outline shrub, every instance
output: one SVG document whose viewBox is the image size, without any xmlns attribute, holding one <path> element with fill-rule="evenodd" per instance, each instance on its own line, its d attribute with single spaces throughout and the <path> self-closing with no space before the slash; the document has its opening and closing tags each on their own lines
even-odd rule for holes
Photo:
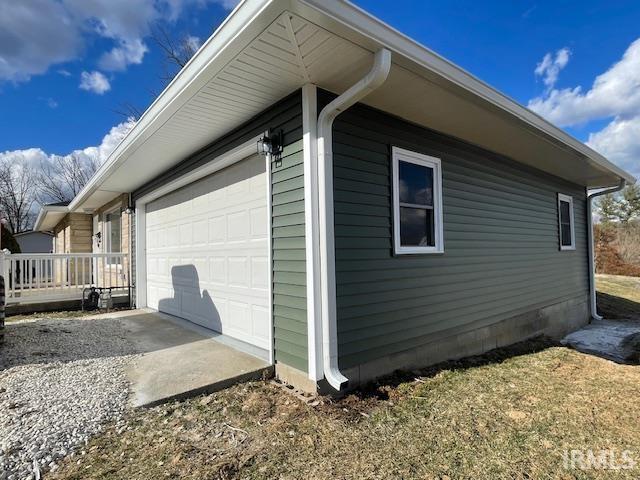
<svg viewBox="0 0 640 480">
<path fill-rule="evenodd" d="M 620 225 L 611 223 L 595 224 L 594 229 L 595 263 L 596 272 L 615 275 L 640 276 L 640 226 L 632 224 Z"/>
</svg>

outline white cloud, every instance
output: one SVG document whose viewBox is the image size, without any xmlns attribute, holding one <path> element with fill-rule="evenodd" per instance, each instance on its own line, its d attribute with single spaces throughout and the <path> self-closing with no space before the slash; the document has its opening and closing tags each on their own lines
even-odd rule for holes
<svg viewBox="0 0 640 480">
<path fill-rule="evenodd" d="M 105 135 L 99 145 L 76 150 L 66 155 L 49 154 L 39 148 L 32 148 L 19 150 L 0 152 L 0 163 L 7 162 L 11 165 L 18 171 L 28 166 L 38 170 L 44 168 L 50 168 L 55 171 L 56 163 L 56 159 L 70 160 L 72 155 L 76 156 L 84 164 L 88 165 L 92 162 L 103 163 L 136 123 L 132 118 L 111 128 L 109 132 Z"/>
<path fill-rule="evenodd" d="M 71 17 L 59 2 L 48 0 L 30 0 L 26 1 L 0 1 L 0 80 L 6 80 L 15 82 L 28 80 L 31 76 L 44 73 L 50 65 L 70 61 L 79 55 L 82 45 L 78 30 Z"/>
<path fill-rule="evenodd" d="M 109 80 L 101 72 L 97 71 L 90 72 L 83 71 L 81 74 L 81 81 L 78 88 L 88 91 L 101 95 L 110 90 L 111 86 Z"/>
<path fill-rule="evenodd" d="M 624 117 L 637 115 L 640 110 L 640 38 L 629 46 L 622 59 L 605 72 L 597 77 L 588 91 L 584 92 L 581 86 L 559 90 L 553 89 L 541 96 L 530 100 L 528 107 L 560 126 L 568 126 L 582 124 L 592 120 L 620 116 Z"/>
<path fill-rule="evenodd" d="M 190 49 L 191 48 L 194 52 L 196 51 L 200 48 L 202 44 L 202 40 L 198 37 L 190 35 L 189 34 L 186 38 L 186 42 Z"/>
<path fill-rule="evenodd" d="M 619 166 L 633 174 L 636 178 L 640 179 L 640 114 L 634 118 L 628 119 L 616 118 L 602 130 L 590 134 L 587 144 L 613 161 Z"/>
<path fill-rule="evenodd" d="M 144 40 L 149 33 L 149 25 L 159 21 L 175 21 L 188 7 L 200 8 L 208 4 L 217 3 L 228 9 L 236 7 L 238 0 L 8 0 L 0 2 L 0 81 L 26 82 L 31 76 L 45 73 L 51 66 L 81 58 L 88 36 L 96 35 L 113 41 L 114 45 L 99 59 L 99 67 L 105 70 L 122 70 L 129 65 L 141 63 L 147 50 Z"/>
<path fill-rule="evenodd" d="M 103 163 L 131 129 L 135 126 L 135 121 L 131 118 L 126 121 L 119 124 L 111 128 L 109 132 L 104 136 L 100 145 L 88 147 L 84 149 L 75 151 L 77 153 L 81 152 L 85 155 L 97 160 L 101 164 Z"/>
<path fill-rule="evenodd" d="M 544 56 L 542 61 L 536 66 L 535 72 L 536 76 L 541 76 L 545 85 L 549 88 L 553 87 L 557 81 L 560 71 L 568 64 L 571 52 L 566 46 L 555 53 L 555 59 L 552 53 L 548 53 Z"/>
<path fill-rule="evenodd" d="M 58 107 L 58 103 L 55 99 L 51 98 L 48 98 L 47 100 L 47 104 L 49 108 L 54 109 Z"/>
<path fill-rule="evenodd" d="M 528 107 L 559 126 L 587 125 L 594 120 L 610 119 L 609 123 L 599 131 L 594 131 L 589 134 L 587 144 L 604 155 L 618 165 L 640 178 L 640 38 L 631 43 L 620 60 L 603 73 L 597 76 L 589 89 L 585 91 L 581 86 L 563 89 L 550 89 L 541 96 L 533 99 L 528 103 Z"/>
<path fill-rule="evenodd" d="M 142 63 L 144 55 L 148 50 L 147 46 L 139 39 L 135 39 L 132 41 L 121 41 L 119 47 L 115 47 L 109 52 L 103 54 L 99 61 L 99 67 L 108 71 L 122 71 L 126 69 L 129 64 L 138 64 Z"/>
</svg>

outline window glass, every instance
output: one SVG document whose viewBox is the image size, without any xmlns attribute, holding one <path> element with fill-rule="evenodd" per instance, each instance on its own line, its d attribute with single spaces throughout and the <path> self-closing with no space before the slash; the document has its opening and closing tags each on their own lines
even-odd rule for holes
<svg viewBox="0 0 640 480">
<path fill-rule="evenodd" d="M 566 224 L 570 224 L 570 203 L 565 201 L 561 201 L 560 203 L 561 223 Z"/>
<path fill-rule="evenodd" d="M 433 211 L 423 209 L 404 207 L 400 207 L 400 228 L 401 244 L 404 246 L 435 246 L 433 231 Z"/>
<path fill-rule="evenodd" d="M 561 229 L 562 246 L 571 246 L 572 243 L 571 226 L 570 224 L 562 224 Z"/>
<path fill-rule="evenodd" d="M 112 213 L 107 215 L 107 219 L 106 217 L 109 232 L 108 251 L 110 253 L 114 252 L 115 253 L 121 252 L 121 217 L 119 213 Z"/>
<path fill-rule="evenodd" d="M 573 201 L 572 197 L 562 194 L 558 194 L 558 208 L 560 236 L 560 245 L 562 250 L 573 250 L 575 246 L 574 244 L 573 217 Z"/>
<path fill-rule="evenodd" d="M 433 169 L 407 162 L 399 161 L 399 188 L 400 202 L 403 203 L 433 206 Z"/>
</svg>

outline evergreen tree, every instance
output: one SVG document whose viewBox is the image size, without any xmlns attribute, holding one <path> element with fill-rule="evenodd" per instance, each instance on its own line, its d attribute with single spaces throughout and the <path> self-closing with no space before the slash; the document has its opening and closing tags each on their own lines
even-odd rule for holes
<svg viewBox="0 0 640 480">
<path fill-rule="evenodd" d="M 621 223 L 628 223 L 636 218 L 640 217 L 640 188 L 636 185 L 629 185 L 622 192 L 622 198 L 619 202 L 619 211 L 618 217 Z"/>
<path fill-rule="evenodd" d="M 616 198 L 613 194 L 609 193 L 600 197 L 597 206 L 597 211 L 600 216 L 600 221 L 605 224 L 613 223 L 612 222 L 619 219 L 620 213 L 620 204 Z"/>
</svg>

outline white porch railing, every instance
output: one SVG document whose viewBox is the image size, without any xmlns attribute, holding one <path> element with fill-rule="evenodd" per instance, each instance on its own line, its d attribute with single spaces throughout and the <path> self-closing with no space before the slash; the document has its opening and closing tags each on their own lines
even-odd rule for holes
<svg viewBox="0 0 640 480">
<path fill-rule="evenodd" d="M 110 287 L 114 289 L 114 294 L 129 294 L 129 266 L 127 253 L 104 253 L 100 254 L 82 253 L 58 254 L 13 254 L 0 251 L 0 269 L 5 279 L 6 303 L 37 303 L 58 300 L 72 300 L 81 299 L 83 290 L 90 287 Z"/>
</svg>

